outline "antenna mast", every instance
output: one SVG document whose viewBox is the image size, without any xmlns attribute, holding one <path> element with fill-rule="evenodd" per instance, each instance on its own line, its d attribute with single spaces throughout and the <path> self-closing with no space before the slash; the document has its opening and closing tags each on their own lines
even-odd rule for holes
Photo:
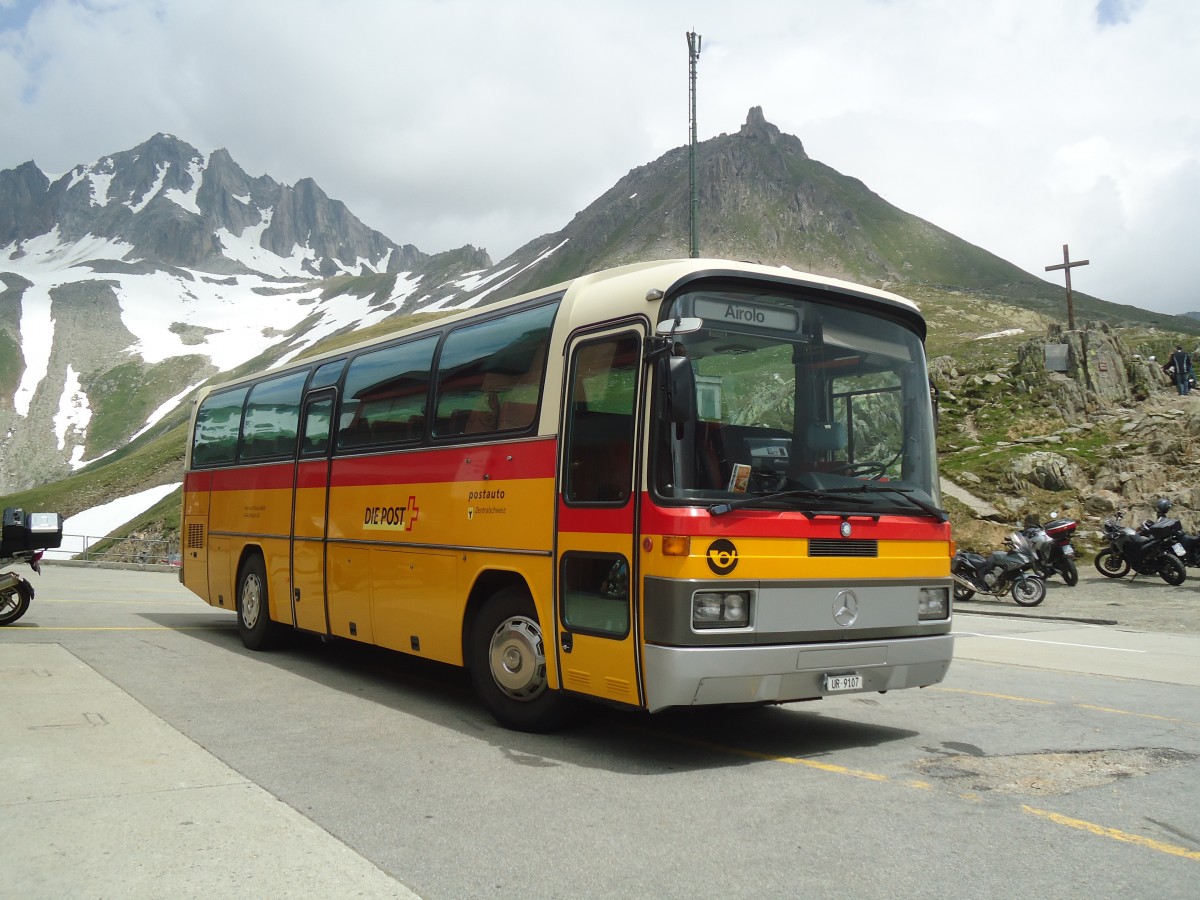
<svg viewBox="0 0 1200 900">
<path fill-rule="evenodd" d="M 699 257 L 698 222 L 699 199 L 696 178 L 696 161 L 695 157 L 697 138 L 696 113 L 696 89 L 697 63 L 701 50 L 701 36 L 693 32 L 688 32 L 687 37 L 689 52 L 689 94 L 690 106 L 689 123 L 690 127 L 689 166 L 690 207 L 689 216 L 690 256 L 694 258 Z"/>
</svg>

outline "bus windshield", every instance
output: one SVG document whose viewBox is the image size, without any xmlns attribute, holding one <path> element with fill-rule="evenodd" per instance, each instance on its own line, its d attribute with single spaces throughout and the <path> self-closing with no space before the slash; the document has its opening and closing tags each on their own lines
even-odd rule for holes
<svg viewBox="0 0 1200 900">
<path fill-rule="evenodd" d="M 690 365 L 682 371 L 686 388 L 694 388 L 694 409 L 682 414 L 664 386 L 656 395 L 661 413 L 654 416 L 656 458 L 652 476 L 654 494 L 663 502 L 707 505 L 716 514 L 743 507 L 792 509 L 853 514 L 894 513 L 943 516 L 937 482 L 934 420 L 921 337 L 897 316 L 866 301 L 832 292 L 770 293 L 734 285 L 692 290 L 676 297 L 665 310 L 666 319 L 700 319 L 702 327 L 671 336 L 673 357 L 684 356 Z M 665 359 L 660 369 L 660 384 L 666 381 Z"/>
</svg>

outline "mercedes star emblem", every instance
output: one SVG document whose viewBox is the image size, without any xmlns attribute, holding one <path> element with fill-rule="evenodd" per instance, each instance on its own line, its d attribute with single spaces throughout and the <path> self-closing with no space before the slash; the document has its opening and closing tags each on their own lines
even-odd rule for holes
<svg viewBox="0 0 1200 900">
<path fill-rule="evenodd" d="M 841 627 L 848 627 L 854 624 L 858 616 L 859 608 L 858 599 L 852 590 L 842 590 L 837 596 L 833 605 L 833 618 Z"/>
</svg>

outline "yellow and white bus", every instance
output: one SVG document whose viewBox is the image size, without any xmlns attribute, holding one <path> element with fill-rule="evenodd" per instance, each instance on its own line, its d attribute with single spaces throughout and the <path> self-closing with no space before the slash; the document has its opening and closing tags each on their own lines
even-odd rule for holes
<svg viewBox="0 0 1200 900">
<path fill-rule="evenodd" d="M 767 704 L 929 685 L 943 680 L 951 660 L 951 533 L 940 501 L 922 316 L 912 302 L 885 292 L 785 269 L 718 260 L 690 259 L 637 264 L 601 272 L 202 391 L 193 414 L 186 466 L 181 581 L 210 604 L 236 611 L 241 640 L 251 649 L 268 649 L 293 629 L 370 644 L 467 668 L 482 702 L 502 725 L 545 731 L 563 724 L 580 696 L 645 711 L 704 704 Z"/>
</svg>

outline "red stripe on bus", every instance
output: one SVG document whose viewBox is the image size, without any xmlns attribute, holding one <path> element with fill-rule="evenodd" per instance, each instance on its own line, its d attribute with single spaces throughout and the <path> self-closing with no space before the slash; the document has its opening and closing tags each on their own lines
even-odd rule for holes
<svg viewBox="0 0 1200 900">
<path fill-rule="evenodd" d="M 239 468 L 216 469 L 211 472 L 211 490 L 215 492 L 222 491 L 292 489 L 294 472 L 294 462 L 287 462 Z"/>
<path fill-rule="evenodd" d="M 559 498 L 558 531 L 563 532 L 618 534 L 629 534 L 632 530 L 632 518 L 628 506 L 619 508 L 589 507 L 570 507 Z"/>
<path fill-rule="evenodd" d="M 318 460 L 308 460 L 300 462 L 297 467 L 296 478 L 296 489 L 315 488 L 322 488 L 326 485 L 328 474 L 328 460 L 323 458 Z"/>
<path fill-rule="evenodd" d="M 365 486 L 383 484 L 441 483 L 446 482 L 554 478 L 557 442 L 554 438 L 542 440 L 499 444 L 462 446 L 442 449 L 409 451 L 400 453 L 366 457 L 338 458 L 334 460 L 331 482 L 332 487 Z"/>
<path fill-rule="evenodd" d="M 369 456 L 334 458 L 330 477 L 330 487 L 359 487 L 376 485 L 554 478 L 558 443 L 553 437 L 541 440 L 408 451 Z M 188 473 L 185 480 L 187 491 L 222 491 L 276 489 L 292 489 L 295 465 L 293 460 L 265 465 L 224 468 Z M 297 486 L 304 488 L 322 486 L 325 482 L 326 459 L 300 462 Z"/>
<path fill-rule="evenodd" d="M 208 471 L 202 471 L 200 472 L 190 472 L 185 474 L 184 489 L 185 493 L 208 492 L 211 488 L 212 472 Z"/>
<path fill-rule="evenodd" d="M 659 507 L 650 502 L 648 495 L 643 494 L 641 511 L 642 529 L 645 533 L 708 537 L 841 538 L 840 528 L 844 517 L 829 515 L 809 519 L 800 512 L 783 510 L 739 510 L 714 517 L 703 507 Z M 844 519 L 850 523 L 851 537 L 869 539 L 916 540 L 947 540 L 950 527 L 931 518 L 919 519 L 885 514 L 876 521 L 866 515 L 852 513 Z"/>
</svg>

